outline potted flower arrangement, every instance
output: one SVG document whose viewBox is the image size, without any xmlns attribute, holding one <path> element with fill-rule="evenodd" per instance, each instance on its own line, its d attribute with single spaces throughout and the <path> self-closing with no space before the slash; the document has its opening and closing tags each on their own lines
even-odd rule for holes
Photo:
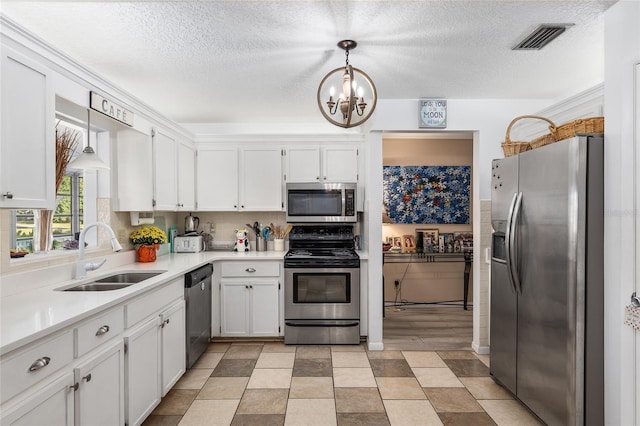
<svg viewBox="0 0 640 426">
<path fill-rule="evenodd" d="M 155 226 L 144 226 L 138 229 L 137 229 L 130 234 L 129 238 L 131 242 L 136 248 L 139 262 L 154 262 L 156 259 L 156 252 L 159 248 L 159 244 L 167 243 L 167 235 L 163 230 Z"/>
</svg>

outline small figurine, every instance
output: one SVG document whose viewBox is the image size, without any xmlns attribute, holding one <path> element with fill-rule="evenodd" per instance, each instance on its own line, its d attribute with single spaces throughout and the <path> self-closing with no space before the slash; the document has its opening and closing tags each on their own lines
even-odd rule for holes
<svg viewBox="0 0 640 426">
<path fill-rule="evenodd" d="M 235 230 L 236 234 L 236 241 L 234 245 L 233 251 L 243 251 L 247 252 L 250 251 L 249 241 L 247 237 L 247 233 L 246 229 L 243 228 Z"/>
</svg>

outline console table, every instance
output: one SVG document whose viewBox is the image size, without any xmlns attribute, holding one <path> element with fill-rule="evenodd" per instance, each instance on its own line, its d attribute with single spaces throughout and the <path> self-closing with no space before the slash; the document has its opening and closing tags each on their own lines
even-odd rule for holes
<svg viewBox="0 0 640 426">
<path fill-rule="evenodd" d="M 469 283 L 469 278 L 472 262 L 472 252 L 450 253 L 403 253 L 383 252 L 383 263 L 425 263 L 448 262 L 464 262 L 464 277 L 463 282 L 464 296 L 463 309 L 467 310 Z M 384 311 L 384 281 L 383 283 L 383 313 Z"/>
</svg>

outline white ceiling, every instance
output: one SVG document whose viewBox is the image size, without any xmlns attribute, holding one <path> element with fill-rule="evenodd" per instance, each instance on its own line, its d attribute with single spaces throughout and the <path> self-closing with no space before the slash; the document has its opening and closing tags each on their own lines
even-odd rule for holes
<svg viewBox="0 0 640 426">
<path fill-rule="evenodd" d="M 365 71 L 375 81 L 380 99 L 413 99 L 433 96 L 449 99 L 515 98 L 562 99 L 604 81 L 603 13 L 615 0 L 534 1 L 433 0 L 429 1 L 187 1 L 165 2 L 27 1 L 3 0 L 0 9 L 5 15 L 171 119 L 180 123 L 241 122 L 284 122 L 312 123 L 324 121 L 315 100 L 318 84 L 327 72 L 344 65 L 344 52 L 335 45 L 342 39 L 355 39 L 359 46 L 350 53 L 350 64 Z M 542 23 L 567 23 L 576 24 L 541 51 L 511 51 L 512 47 Z"/>
</svg>

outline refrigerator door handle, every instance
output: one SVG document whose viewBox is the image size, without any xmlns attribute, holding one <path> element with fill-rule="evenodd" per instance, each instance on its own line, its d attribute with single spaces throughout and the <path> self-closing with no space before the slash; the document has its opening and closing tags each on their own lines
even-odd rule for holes
<svg viewBox="0 0 640 426">
<path fill-rule="evenodd" d="M 505 235 L 505 243 L 506 247 L 505 254 L 507 269 L 507 273 L 512 290 L 517 293 L 514 280 L 512 264 L 513 262 L 511 255 L 512 252 L 511 247 L 511 242 L 513 215 L 514 210 L 518 194 L 514 193 L 509 209 L 506 226 Z"/>
<path fill-rule="evenodd" d="M 510 238 L 508 247 L 509 257 L 511 259 L 511 263 L 510 267 L 511 271 L 510 275 L 512 276 L 514 286 L 517 294 L 522 294 L 522 289 L 519 277 L 518 264 L 517 233 L 517 229 L 520 217 L 523 193 L 519 192 L 515 199 L 515 205 L 512 211 L 513 212 L 509 237 Z"/>
</svg>

